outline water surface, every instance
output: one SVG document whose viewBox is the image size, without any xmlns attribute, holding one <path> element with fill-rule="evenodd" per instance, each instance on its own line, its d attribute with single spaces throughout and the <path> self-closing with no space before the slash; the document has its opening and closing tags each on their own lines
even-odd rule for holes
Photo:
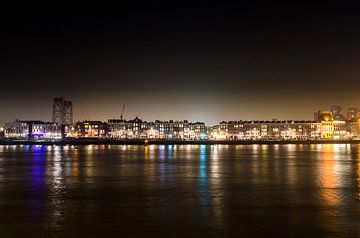
<svg viewBox="0 0 360 238">
<path fill-rule="evenodd" d="M 360 145 L 323 145 L 174 145 L 124 146 L 120 145 L 104 146 L 0 146 L 0 237 L 269 237 L 358 237 L 360 233 Z"/>
</svg>

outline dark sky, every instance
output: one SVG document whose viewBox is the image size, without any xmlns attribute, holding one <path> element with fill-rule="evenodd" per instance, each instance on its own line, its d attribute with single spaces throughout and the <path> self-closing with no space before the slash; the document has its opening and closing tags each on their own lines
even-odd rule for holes
<svg viewBox="0 0 360 238">
<path fill-rule="evenodd" d="M 360 8 L 353 2 L 342 1 L 321 3 L 311 2 L 294 3 L 263 1 L 250 1 L 246 4 L 229 4 L 212 1 L 198 1 L 189 5 L 160 2 L 144 3 L 137 0 L 116 8 L 108 8 L 92 5 L 78 9 L 3 9 L 0 18 L 0 61 L 1 94 L 0 99 L 0 123 L 17 118 L 51 120 L 52 97 L 62 96 L 73 101 L 75 120 L 94 119 L 105 120 L 119 116 L 122 104 L 126 104 L 125 118 L 129 119 L 138 116 L 147 120 L 162 119 L 178 119 L 201 120 L 211 124 L 224 120 L 253 119 L 312 119 L 314 111 L 337 104 L 347 107 L 360 105 Z"/>
</svg>

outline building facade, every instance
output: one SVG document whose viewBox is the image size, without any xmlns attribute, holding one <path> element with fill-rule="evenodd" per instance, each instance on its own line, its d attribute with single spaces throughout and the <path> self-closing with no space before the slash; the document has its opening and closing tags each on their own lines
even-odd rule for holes
<svg viewBox="0 0 360 238">
<path fill-rule="evenodd" d="M 61 125 L 49 122 L 45 122 L 37 120 L 24 121 L 18 120 L 14 120 L 16 121 L 5 123 L 4 138 L 21 139 L 60 139 L 64 137 L 64 134 Z"/>
<path fill-rule="evenodd" d="M 158 120 L 148 122 L 137 117 L 131 120 L 115 119 L 110 119 L 107 123 L 100 121 L 91 121 L 87 120 L 77 122 L 73 125 L 68 125 L 34 120 L 28 121 L 17 120 L 6 123 L 3 131 L 5 138 L 20 139 L 29 139 L 33 140 L 40 139 L 81 138 L 103 138 L 124 140 L 129 139 L 170 140 L 182 140 L 186 141 L 197 140 L 320 140 L 333 139 L 340 140 L 360 138 L 360 119 L 354 119 L 349 121 L 339 120 L 335 120 L 331 111 L 318 111 L 316 114 L 316 120 L 302 120 L 242 121 L 222 121 L 218 125 L 207 127 L 204 122 L 174 121 L 173 120 L 165 121 Z"/>
<path fill-rule="evenodd" d="M 280 121 L 274 120 L 272 121 L 223 121 L 218 125 L 212 128 L 208 135 L 210 139 L 219 140 L 291 140 L 321 139 L 320 127 L 320 123 L 316 121 Z"/>
<path fill-rule="evenodd" d="M 71 131 L 69 134 L 71 137 L 80 138 L 107 138 L 108 136 L 108 128 L 106 123 L 99 121 L 92 121 L 87 120 L 80 122 L 76 122 Z"/>
<path fill-rule="evenodd" d="M 128 121 L 120 119 L 112 119 L 108 120 L 108 128 L 110 137 L 116 139 L 156 139 L 179 140 L 203 140 L 207 138 L 207 129 L 205 123 L 201 122 L 190 123 L 186 120 L 182 121 L 175 121 L 171 120 L 167 121 L 162 121 L 158 120 L 151 122 L 144 121 L 136 117 L 135 119 Z"/>
</svg>

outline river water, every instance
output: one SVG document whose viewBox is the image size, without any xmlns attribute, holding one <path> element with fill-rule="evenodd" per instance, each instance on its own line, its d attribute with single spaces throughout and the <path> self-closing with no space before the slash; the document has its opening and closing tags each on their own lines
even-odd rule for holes
<svg viewBox="0 0 360 238">
<path fill-rule="evenodd" d="M 0 237 L 185 237 L 360 237 L 360 145 L 334 144 L 315 145 L 151 145 L 147 146 L 127 145 L 49 146 L 0 146 Z"/>
</svg>

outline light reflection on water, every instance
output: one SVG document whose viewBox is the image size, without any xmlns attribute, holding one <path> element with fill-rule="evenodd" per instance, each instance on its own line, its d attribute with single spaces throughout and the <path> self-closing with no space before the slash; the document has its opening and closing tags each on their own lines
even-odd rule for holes
<svg viewBox="0 0 360 238">
<path fill-rule="evenodd" d="M 319 171 L 322 190 L 323 201 L 324 201 L 329 205 L 337 205 L 335 204 L 339 202 L 338 194 L 337 196 L 336 189 L 338 185 L 338 177 L 336 176 L 336 172 L 335 168 L 336 158 L 338 157 L 337 153 L 339 153 L 339 151 L 334 149 L 337 148 L 331 145 L 323 145 L 321 152 L 322 154 L 320 162 L 320 171 Z"/>
<path fill-rule="evenodd" d="M 44 209 L 46 201 L 43 197 L 46 192 L 46 167 L 45 150 L 45 146 L 26 146 L 24 149 L 30 153 L 26 155 L 29 157 L 24 159 L 30 160 L 30 167 L 29 180 L 28 178 L 29 184 L 29 190 L 28 199 L 29 209 L 28 211 L 31 215 L 31 219 L 35 221 L 42 222 L 44 218 L 44 213 L 45 213 Z M 10 149 L 13 150 L 13 148 Z"/>
<path fill-rule="evenodd" d="M 209 194 L 208 184 L 207 165 L 206 146 L 204 145 L 200 145 L 199 156 L 199 193 L 201 205 L 201 208 L 204 214 L 207 215 L 209 214 Z"/>
<path fill-rule="evenodd" d="M 94 237 L 114 232 L 127 236 L 157 234 L 164 237 L 173 236 L 246 236 L 273 234 L 279 237 L 296 236 L 342 236 L 346 237 L 359 235 L 360 205 L 360 145 L 329 145 L 156 145 L 138 146 L 132 145 L 46 146 L 0 146 L 0 225 L 0 237 L 22 237 L 26 235 L 36 237 L 40 234 L 45 234 L 49 237 L 72 237 L 85 236 Z"/>
<path fill-rule="evenodd" d="M 354 164 L 356 164 L 355 168 L 356 166 L 355 172 L 356 176 L 356 180 L 355 184 L 357 192 L 356 191 L 355 198 L 357 198 L 360 202 L 360 153 L 358 153 L 357 156 L 357 162 Z"/>
</svg>

